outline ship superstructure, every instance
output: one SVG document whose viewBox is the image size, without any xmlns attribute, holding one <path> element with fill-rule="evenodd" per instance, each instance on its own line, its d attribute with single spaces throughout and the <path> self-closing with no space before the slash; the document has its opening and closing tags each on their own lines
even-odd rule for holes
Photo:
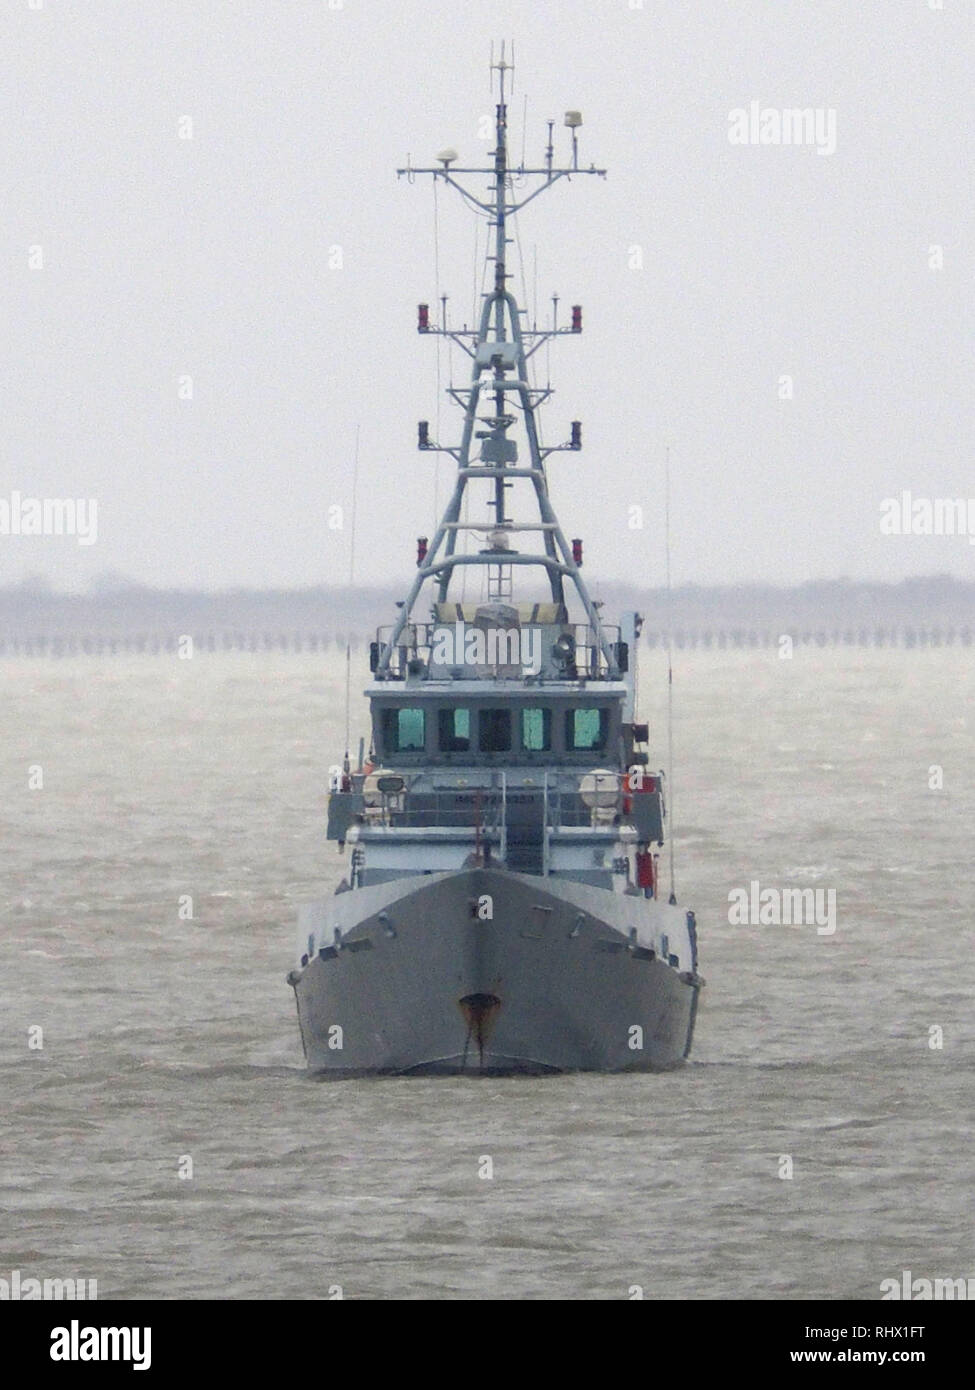
<svg viewBox="0 0 975 1390">
<path fill-rule="evenodd" d="M 347 874 L 334 897 L 306 905 L 301 914 L 298 967 L 290 973 L 309 1067 L 331 1073 L 654 1069 L 674 1065 L 688 1055 L 700 987 L 694 914 L 660 898 L 657 856 L 664 837 L 664 774 L 649 771 L 648 728 L 637 718 L 635 668 L 641 618 L 633 612 L 607 624 L 582 579 L 582 540 L 564 536 L 550 500 L 545 464 L 554 451 L 581 449 L 581 425 L 574 421 L 564 444 L 543 446 L 537 412 L 552 391 L 533 383 L 529 361 L 546 341 L 582 332 L 582 309 L 574 305 L 566 327 L 530 325 L 510 286 L 510 222 L 529 202 L 564 179 L 606 171 L 578 164 L 579 112 L 565 113 L 573 150 L 567 166 L 555 165 L 551 122 L 545 159 L 539 167 L 509 166 L 504 51 L 496 73 L 495 146 L 489 167 L 463 167 L 450 149 L 431 167 L 400 170 L 412 180 L 423 174 L 456 189 L 490 226 L 492 279 L 475 328 L 454 328 L 419 305 L 418 332 L 447 337 L 470 357 L 470 380 L 448 391 L 464 413 L 459 444 L 442 446 L 420 421 L 419 450 L 444 452 L 457 464 L 453 492 L 432 539 L 418 541 L 416 575 L 394 621 L 370 644 L 372 741 L 369 758 L 345 769 L 330 797 L 328 834 L 348 856 Z M 472 183 L 487 176 L 487 196 Z"/>
</svg>

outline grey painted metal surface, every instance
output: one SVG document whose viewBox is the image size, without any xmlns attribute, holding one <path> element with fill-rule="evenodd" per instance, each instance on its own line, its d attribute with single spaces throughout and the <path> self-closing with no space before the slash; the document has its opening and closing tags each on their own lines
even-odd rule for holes
<svg viewBox="0 0 975 1390">
<path fill-rule="evenodd" d="M 699 981 L 693 968 L 683 912 L 645 899 L 479 867 L 458 874 L 381 885 L 307 906 L 303 924 L 315 933 L 315 950 L 307 966 L 291 973 L 309 1069 L 341 1076 L 366 1072 L 605 1071 L 666 1069 L 679 1064 L 690 1050 Z M 684 954 L 669 952 L 675 963 L 660 958 L 661 937 Z"/>
</svg>

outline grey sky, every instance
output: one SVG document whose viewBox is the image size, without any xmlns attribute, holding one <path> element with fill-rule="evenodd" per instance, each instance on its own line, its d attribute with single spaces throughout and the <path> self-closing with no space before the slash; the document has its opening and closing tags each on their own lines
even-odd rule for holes
<svg viewBox="0 0 975 1390">
<path fill-rule="evenodd" d="M 585 333 L 552 349 L 553 400 L 544 411 L 546 441 L 566 438 L 570 419 L 584 421 L 584 452 L 551 459 L 551 488 L 566 533 L 585 537 L 588 576 L 660 583 L 663 441 L 673 438 L 673 567 L 677 581 L 801 580 L 838 574 L 891 579 L 938 570 L 971 577 L 975 550 L 964 537 L 881 536 L 880 502 L 905 490 L 929 498 L 975 495 L 972 479 L 972 6 L 959 0 L 840 0 L 546 3 L 329 0 L 142 0 L 7 0 L 0 20 L 4 282 L 0 494 L 98 499 L 98 542 L 0 535 L 0 585 L 41 570 L 61 586 L 80 587 L 108 568 L 154 584 L 209 587 L 345 582 L 348 578 L 351 465 L 357 423 L 362 427 L 355 570 L 363 583 L 410 577 L 415 535 L 432 533 L 435 459 L 415 452 L 415 420 L 436 420 L 436 342 L 415 335 L 415 303 L 434 300 L 433 196 L 429 184 L 397 182 L 394 168 L 454 144 L 465 159 L 486 154 L 478 123 L 493 110 L 486 65 L 491 38 L 516 40 L 511 150 L 521 157 L 523 98 L 528 97 L 528 156 L 541 157 L 548 117 L 565 152 L 564 110 L 582 110 L 581 159 L 609 166 L 608 181 L 578 180 L 545 194 L 520 219 L 529 282 L 538 245 L 538 303 L 584 304 Z M 729 111 L 750 104 L 835 109 L 837 150 L 730 144 Z M 440 190 L 440 280 L 459 322 L 475 302 L 473 217 Z M 444 400 L 438 432 L 453 443 L 461 413 Z M 347 508 L 343 531 L 326 525 L 332 505 Z M 645 507 L 645 529 L 628 529 L 630 506 Z M 778 399 L 783 374 L 794 377 L 794 400 Z M 929 269 L 930 246 L 943 246 L 944 269 Z M 178 399 L 182 375 L 193 377 L 193 400 Z M 29 268 L 31 246 L 43 247 L 43 269 Z M 181 117 L 192 118 L 192 139 L 179 139 Z M 452 464 L 440 460 L 441 502 Z"/>
</svg>

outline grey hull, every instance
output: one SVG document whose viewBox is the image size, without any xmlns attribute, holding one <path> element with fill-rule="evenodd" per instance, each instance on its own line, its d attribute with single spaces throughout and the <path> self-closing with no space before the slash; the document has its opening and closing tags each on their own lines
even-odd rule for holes
<svg viewBox="0 0 975 1390">
<path fill-rule="evenodd" d="M 677 908 L 637 897 L 487 867 L 408 879 L 345 893 L 306 907 L 302 924 L 313 929 L 315 950 L 302 968 L 290 974 L 309 1069 L 339 1075 L 382 1073 L 490 1073 L 655 1070 L 677 1066 L 690 1051 L 700 981 L 690 961 L 660 957 L 660 930 L 684 917 Z"/>
</svg>

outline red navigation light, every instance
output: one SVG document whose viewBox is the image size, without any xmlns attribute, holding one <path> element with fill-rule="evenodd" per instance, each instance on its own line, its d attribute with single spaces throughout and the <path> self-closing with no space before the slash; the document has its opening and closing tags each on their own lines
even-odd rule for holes
<svg viewBox="0 0 975 1390">
<path fill-rule="evenodd" d="M 582 305 L 574 305 L 572 308 L 572 332 L 582 332 Z"/>
<path fill-rule="evenodd" d="M 418 448 L 424 449 L 429 447 L 429 425 L 427 421 L 423 420 L 418 422 Z"/>
<path fill-rule="evenodd" d="M 572 541 L 572 553 L 573 561 L 576 566 L 581 566 L 583 562 L 583 540 L 575 537 Z"/>
<path fill-rule="evenodd" d="M 418 332 L 425 332 L 429 331 L 429 306 L 424 303 L 418 304 Z"/>
<path fill-rule="evenodd" d="M 580 421 L 573 421 L 571 424 L 571 441 L 570 439 L 571 448 L 576 450 L 581 449 L 582 445 L 581 436 L 581 430 L 582 426 Z"/>
<path fill-rule="evenodd" d="M 417 566 L 420 567 L 424 563 L 427 553 L 428 541 L 428 537 L 419 537 L 417 540 Z"/>
</svg>

